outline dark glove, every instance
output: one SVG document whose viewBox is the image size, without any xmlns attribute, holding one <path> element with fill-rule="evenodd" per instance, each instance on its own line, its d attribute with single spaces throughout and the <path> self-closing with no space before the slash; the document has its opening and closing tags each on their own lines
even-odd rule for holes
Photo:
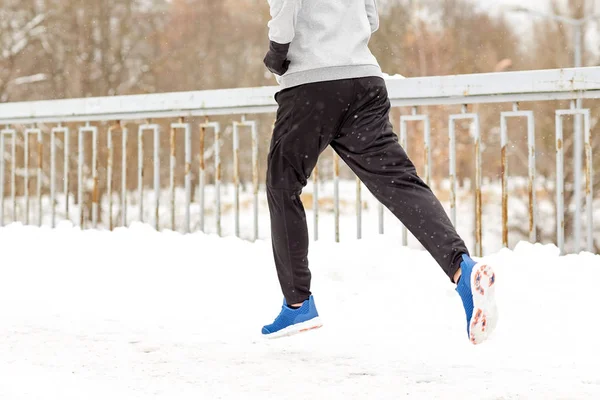
<svg viewBox="0 0 600 400">
<path fill-rule="evenodd" d="M 269 50 L 264 59 L 264 63 L 268 70 L 273 73 L 280 76 L 284 75 L 287 71 L 291 62 L 287 58 L 288 53 L 290 44 L 281 44 L 271 41 L 270 40 L 270 45 Z"/>
</svg>

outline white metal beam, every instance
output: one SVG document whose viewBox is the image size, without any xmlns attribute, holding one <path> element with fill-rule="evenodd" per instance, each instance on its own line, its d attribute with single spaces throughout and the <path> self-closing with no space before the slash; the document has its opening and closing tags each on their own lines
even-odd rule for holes
<svg viewBox="0 0 600 400">
<path fill-rule="evenodd" d="M 260 87 L 188 92 L 164 93 L 122 96 L 10 103 L 0 104 L 0 124 L 81 121 L 95 121 L 233 114 L 271 113 L 275 111 L 276 105 L 273 97 L 278 87 Z M 552 100 L 580 98 L 600 98 L 600 67 L 511 72 L 399 79 L 391 78 L 386 80 L 391 101 L 394 106 L 413 106 L 433 104 L 469 104 L 489 102 Z"/>
</svg>

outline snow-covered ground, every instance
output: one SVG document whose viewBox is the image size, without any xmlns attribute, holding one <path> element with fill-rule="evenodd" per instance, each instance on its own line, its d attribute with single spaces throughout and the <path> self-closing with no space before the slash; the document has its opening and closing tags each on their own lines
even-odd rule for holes
<svg viewBox="0 0 600 400">
<path fill-rule="evenodd" d="M 463 310 L 451 284 L 426 252 L 399 247 L 396 235 L 377 236 L 357 241 L 349 238 L 340 244 L 322 242 L 310 244 L 315 298 L 325 324 L 322 329 L 294 337 L 268 341 L 260 337 L 261 326 L 272 321 L 282 302 L 267 241 L 254 243 L 199 233 L 186 236 L 167 231 L 159 233 L 140 223 L 111 233 L 104 231 L 81 231 L 65 224 L 56 230 L 12 225 L 0 230 L 0 399 L 103 399 L 356 399 L 600 399 L 600 324 L 597 317 L 600 300 L 600 256 L 584 254 L 559 257 L 556 247 L 520 243 L 514 251 L 503 250 L 485 259 L 496 267 L 501 318 L 494 338 L 480 346 L 472 346 L 467 340 Z"/>
</svg>

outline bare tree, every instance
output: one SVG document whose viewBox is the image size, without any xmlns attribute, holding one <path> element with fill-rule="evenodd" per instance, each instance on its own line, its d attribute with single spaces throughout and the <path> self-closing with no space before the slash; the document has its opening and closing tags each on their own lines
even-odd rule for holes
<svg viewBox="0 0 600 400">
<path fill-rule="evenodd" d="M 45 80 L 47 75 L 36 73 L 35 66 L 31 61 L 31 49 L 45 32 L 44 24 L 48 16 L 44 14 L 36 14 L 24 6 L 25 1 L 13 0 L 2 0 L 0 10 L 0 101 L 8 101 L 12 92 L 25 85 Z"/>
</svg>

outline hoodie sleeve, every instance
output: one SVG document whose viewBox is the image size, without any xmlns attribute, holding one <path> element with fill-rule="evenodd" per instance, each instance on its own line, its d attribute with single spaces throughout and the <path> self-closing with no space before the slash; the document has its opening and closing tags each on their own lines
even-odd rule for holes
<svg viewBox="0 0 600 400">
<path fill-rule="evenodd" d="M 271 20 L 268 24 L 269 30 L 269 37 L 270 41 L 280 44 L 290 44 L 295 36 L 295 30 L 297 18 L 302 4 L 302 0 L 269 0 Z"/>
<path fill-rule="evenodd" d="M 371 26 L 371 31 L 372 33 L 376 32 L 379 28 L 379 18 L 376 0 L 365 0 L 365 4 L 368 18 Z"/>
</svg>

